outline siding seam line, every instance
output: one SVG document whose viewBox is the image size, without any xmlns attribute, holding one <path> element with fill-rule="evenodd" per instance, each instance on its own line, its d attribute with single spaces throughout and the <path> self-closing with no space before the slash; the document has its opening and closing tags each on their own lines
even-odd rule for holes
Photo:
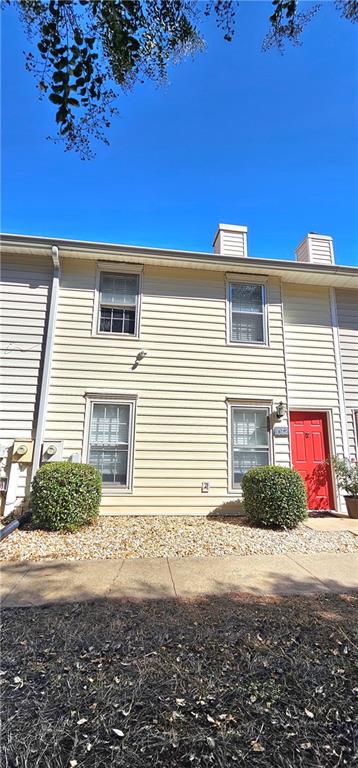
<svg viewBox="0 0 358 768">
<path fill-rule="evenodd" d="M 169 570 L 170 576 L 171 579 L 174 592 L 176 598 L 178 598 L 177 590 L 176 589 L 175 584 L 170 565 L 169 559 L 170 558 L 166 557 L 167 565 Z"/>
</svg>

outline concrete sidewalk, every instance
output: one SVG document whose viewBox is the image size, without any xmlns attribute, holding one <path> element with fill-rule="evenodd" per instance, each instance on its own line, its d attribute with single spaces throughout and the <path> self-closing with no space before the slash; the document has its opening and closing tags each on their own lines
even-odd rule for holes
<svg viewBox="0 0 358 768">
<path fill-rule="evenodd" d="M 258 595 L 301 594 L 343 592 L 358 589 L 358 553 L 323 553 L 307 554 L 293 553 L 280 556 L 232 556 L 173 559 L 169 558 L 145 559 L 20 562 L 3 563 L 1 571 L 1 591 L 3 608 L 50 604 L 61 602 L 77 602 L 102 598 L 116 599 L 121 598 L 145 599 L 172 598 L 190 598 L 200 595 L 234 593 L 248 593 Z"/>
</svg>

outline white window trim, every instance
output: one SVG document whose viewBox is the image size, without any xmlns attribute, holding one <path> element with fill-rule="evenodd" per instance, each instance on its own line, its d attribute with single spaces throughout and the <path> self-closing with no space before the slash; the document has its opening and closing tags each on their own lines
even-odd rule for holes
<svg viewBox="0 0 358 768">
<path fill-rule="evenodd" d="M 141 306 L 142 302 L 142 285 L 143 265 L 134 265 L 125 263 L 113 262 L 98 262 L 97 265 L 95 283 L 92 326 L 92 336 L 111 339 L 115 338 L 134 339 L 140 339 L 140 334 Z M 104 272 L 123 274 L 131 274 L 139 277 L 138 286 L 138 291 L 135 321 L 135 330 L 134 334 L 122 333 L 118 333 L 99 331 L 100 299 L 100 276 Z"/>
<path fill-rule="evenodd" d="M 268 444 L 269 464 L 275 463 L 274 454 L 274 446 L 270 418 L 273 408 L 273 400 L 261 399 L 260 398 L 247 400 L 227 398 L 227 417 L 228 447 L 228 494 L 235 495 L 238 497 L 242 497 L 242 485 L 234 486 L 233 481 L 233 460 L 232 423 L 232 412 L 233 408 L 242 408 L 255 410 L 260 409 L 266 410 L 268 419 Z"/>
<path fill-rule="evenodd" d="M 137 395 L 111 392 L 89 392 L 85 394 L 86 401 L 85 414 L 84 437 L 82 455 L 82 462 L 87 464 L 90 445 L 90 425 L 92 410 L 94 404 L 105 404 L 112 403 L 125 404 L 130 406 L 129 417 L 128 445 L 128 456 L 127 475 L 128 481 L 127 486 L 113 485 L 103 485 L 102 490 L 102 494 L 108 496 L 128 495 L 133 493 L 133 477 L 135 446 L 135 432 Z"/>
<path fill-rule="evenodd" d="M 267 304 L 267 278 L 259 276 L 257 280 L 255 275 L 249 276 L 245 276 L 226 273 L 226 343 L 231 346 L 242 347 L 246 348 L 249 347 L 269 347 L 268 309 Z M 253 342 L 235 341 L 232 338 L 232 323 L 231 300 L 231 286 L 236 283 L 247 283 L 260 286 L 262 291 L 263 309 L 262 318 L 263 316 L 263 342 Z"/>
</svg>

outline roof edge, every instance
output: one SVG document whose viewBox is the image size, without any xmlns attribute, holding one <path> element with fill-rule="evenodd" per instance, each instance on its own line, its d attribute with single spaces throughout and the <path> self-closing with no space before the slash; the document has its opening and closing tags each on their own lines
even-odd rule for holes
<svg viewBox="0 0 358 768">
<path fill-rule="evenodd" d="M 16 246 L 17 245 L 25 247 L 29 245 L 51 249 L 54 244 L 65 250 L 72 250 L 77 249 L 81 251 L 111 253 L 116 252 L 122 256 L 129 255 L 165 258 L 169 260 L 178 259 L 198 261 L 208 261 L 221 265 L 225 262 L 232 266 L 255 266 L 282 269 L 289 271 L 306 272 L 317 272 L 323 274 L 358 274 L 358 267 L 347 265 L 324 265 L 313 263 L 300 262 L 293 260 L 270 259 L 261 257 L 239 257 L 224 255 L 219 255 L 212 252 L 188 251 L 136 245 L 131 245 L 51 237 L 10 233 L 0 233 L 0 243 Z M 72 257 L 69 252 L 68 257 Z"/>
</svg>

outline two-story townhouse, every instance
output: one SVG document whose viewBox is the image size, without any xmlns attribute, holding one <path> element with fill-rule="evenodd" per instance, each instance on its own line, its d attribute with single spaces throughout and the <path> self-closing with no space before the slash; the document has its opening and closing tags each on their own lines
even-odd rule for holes
<svg viewBox="0 0 358 768">
<path fill-rule="evenodd" d="M 14 406 L 0 440 L 8 451 L 2 470 L 8 490 L 7 507 L 25 504 L 24 495 L 40 462 L 61 458 L 96 464 L 103 477 L 103 514 L 211 514 L 240 512 L 241 476 L 251 466 L 270 463 L 297 467 L 305 479 L 310 509 L 343 509 L 328 465 L 324 461 L 333 453 L 357 456 L 358 370 L 358 268 L 335 266 L 332 238 L 310 233 L 296 250 L 296 262 L 248 257 L 246 227 L 219 225 L 212 254 L 11 235 L 3 235 L 2 247 L 11 269 L 21 275 L 19 295 L 31 294 L 31 269 L 43 262 L 43 274 L 38 279 L 45 299 L 41 325 L 34 322 L 29 300 L 17 308 L 17 324 L 23 331 L 21 346 L 10 330 L 3 356 L 17 364 L 15 389 L 3 377 L 4 398 Z M 42 346 L 36 369 L 29 363 L 34 326 L 42 330 L 34 342 Z M 19 416 L 32 403 L 31 419 L 26 430 Z M 29 449 L 24 457 L 15 452 L 19 447 Z M 33 386 L 31 402 L 25 388 Z"/>
</svg>

